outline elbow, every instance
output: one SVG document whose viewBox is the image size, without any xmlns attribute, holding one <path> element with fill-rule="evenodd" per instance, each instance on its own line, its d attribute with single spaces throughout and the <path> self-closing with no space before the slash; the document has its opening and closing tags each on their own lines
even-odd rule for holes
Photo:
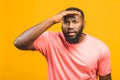
<svg viewBox="0 0 120 80">
<path fill-rule="evenodd" d="M 14 42 L 14 46 L 19 49 L 22 50 L 24 50 L 24 48 L 22 44 L 20 43 L 22 42 L 16 39 Z"/>
</svg>

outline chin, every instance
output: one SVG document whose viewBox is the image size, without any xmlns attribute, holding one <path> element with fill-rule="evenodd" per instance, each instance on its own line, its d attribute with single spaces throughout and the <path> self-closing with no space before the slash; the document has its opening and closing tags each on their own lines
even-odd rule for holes
<svg viewBox="0 0 120 80">
<path fill-rule="evenodd" d="M 70 43 L 78 43 L 79 41 L 79 39 L 73 38 L 66 38 L 66 41 Z"/>
</svg>

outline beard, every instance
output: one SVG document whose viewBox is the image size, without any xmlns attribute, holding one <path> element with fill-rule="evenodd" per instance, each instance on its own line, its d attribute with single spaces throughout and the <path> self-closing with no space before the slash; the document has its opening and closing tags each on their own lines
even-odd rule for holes
<svg viewBox="0 0 120 80">
<path fill-rule="evenodd" d="M 74 43 L 78 43 L 83 31 L 83 25 L 82 27 L 78 32 L 72 29 L 70 30 L 75 31 L 73 32 L 77 35 L 74 37 L 70 37 L 68 34 L 70 33 L 69 30 L 66 32 L 65 33 L 62 28 L 62 31 L 67 42 L 72 43 L 70 44 Z"/>
</svg>

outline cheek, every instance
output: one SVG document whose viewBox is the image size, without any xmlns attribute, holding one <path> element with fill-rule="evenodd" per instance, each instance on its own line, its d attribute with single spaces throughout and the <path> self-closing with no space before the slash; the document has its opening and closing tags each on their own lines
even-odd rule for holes
<svg viewBox="0 0 120 80">
<path fill-rule="evenodd" d="M 84 26 L 81 24 L 76 24 L 75 30 L 76 29 L 78 31 Z"/>
<path fill-rule="evenodd" d="M 62 31 L 65 32 L 67 32 L 67 27 L 66 29 L 63 25 L 62 27 Z"/>
<path fill-rule="evenodd" d="M 67 30 L 67 26 L 63 24 L 62 25 L 62 29 L 65 33 Z"/>
<path fill-rule="evenodd" d="M 67 28 L 68 27 L 66 23 L 65 25 L 63 22 L 62 26 L 63 28 Z"/>
</svg>

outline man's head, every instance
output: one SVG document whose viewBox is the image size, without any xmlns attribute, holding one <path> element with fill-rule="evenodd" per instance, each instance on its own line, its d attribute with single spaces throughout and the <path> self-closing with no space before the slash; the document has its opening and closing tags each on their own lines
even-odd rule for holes
<svg viewBox="0 0 120 80">
<path fill-rule="evenodd" d="M 64 35 L 67 42 L 71 43 L 75 43 L 79 42 L 79 40 L 81 36 L 84 26 L 85 22 L 84 19 L 84 15 L 83 11 L 77 8 L 71 7 L 72 8 L 68 8 L 64 11 L 76 11 L 80 13 L 81 14 L 70 14 L 69 16 L 69 14 L 65 16 L 64 17 L 62 23 L 62 30 Z"/>
</svg>

